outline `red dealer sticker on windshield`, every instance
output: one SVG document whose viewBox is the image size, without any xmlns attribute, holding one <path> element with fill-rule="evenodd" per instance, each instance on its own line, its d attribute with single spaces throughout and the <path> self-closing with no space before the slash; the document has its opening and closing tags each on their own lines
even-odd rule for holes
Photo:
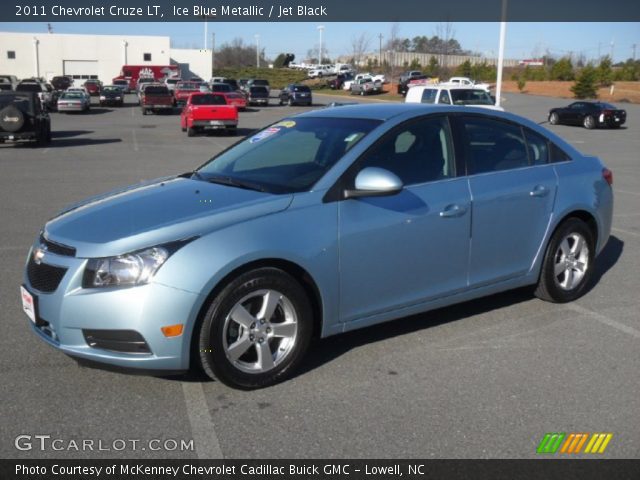
<svg viewBox="0 0 640 480">
<path fill-rule="evenodd" d="M 250 139 L 250 143 L 256 143 L 269 137 L 279 132 L 281 128 L 276 128 L 272 127 L 258 133 Z"/>
</svg>

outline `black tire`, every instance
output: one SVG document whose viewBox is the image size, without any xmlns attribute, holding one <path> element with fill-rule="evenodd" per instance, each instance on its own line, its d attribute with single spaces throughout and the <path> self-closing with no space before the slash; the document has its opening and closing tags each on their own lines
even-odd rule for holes
<svg viewBox="0 0 640 480">
<path fill-rule="evenodd" d="M 556 303 L 564 303 L 572 301 L 583 295 L 589 283 L 594 271 L 595 247 L 595 241 L 593 237 L 593 233 L 582 220 L 573 217 L 566 220 L 557 228 L 548 244 L 535 294 L 540 299 Z M 561 252 L 561 243 L 572 235 L 578 235 L 583 238 L 588 249 L 587 262 L 583 277 L 576 285 L 569 289 L 561 287 L 559 279 L 555 272 L 555 268 L 558 263 Z"/>
<path fill-rule="evenodd" d="M 8 105 L 0 111 L 0 127 L 6 132 L 14 133 L 19 131 L 23 127 L 25 120 L 23 112 L 16 107 L 12 105 Z"/>
<path fill-rule="evenodd" d="M 589 115 L 584 118 L 583 123 L 584 128 L 589 129 L 593 129 L 595 126 L 595 120 L 593 116 Z"/>
<path fill-rule="evenodd" d="M 181 127 L 181 131 L 184 132 L 188 131 L 187 130 L 187 128 L 185 127 Z"/>
<path fill-rule="evenodd" d="M 196 132 L 195 128 L 191 127 L 190 126 L 187 130 L 187 136 L 190 137 L 194 137 L 196 133 Z"/>
<path fill-rule="evenodd" d="M 313 332 L 313 314 L 310 303 L 305 291 L 297 281 L 284 271 L 274 268 L 261 268 L 241 275 L 225 286 L 210 304 L 197 335 L 200 365 L 206 374 L 213 379 L 217 379 L 230 386 L 246 389 L 261 388 L 278 382 L 288 377 L 300 363 L 308 347 Z M 266 372 L 247 373 L 239 368 L 227 358 L 223 339 L 225 320 L 235 305 L 248 296 L 261 290 L 274 290 L 287 298 L 294 310 L 297 318 L 297 331 L 294 344 L 281 360 L 276 360 L 275 366 Z M 276 344 L 276 355 L 278 350 Z"/>
<path fill-rule="evenodd" d="M 557 113 L 553 112 L 549 115 L 549 123 L 552 125 L 557 125 L 559 122 L 559 117 Z"/>
<path fill-rule="evenodd" d="M 361 90 L 359 94 L 361 95 L 359 96 L 364 96 L 364 90 Z"/>
<path fill-rule="evenodd" d="M 283 106 L 284 103 L 281 97 L 279 101 L 279 106 Z"/>
<path fill-rule="evenodd" d="M 143 115 L 145 115 L 146 116 L 148 112 L 147 111 L 147 110 L 143 108 L 142 110 L 141 108 L 142 114 Z"/>
<path fill-rule="evenodd" d="M 46 140 L 47 138 L 47 143 L 50 143 L 52 140 L 52 134 L 50 124 L 47 128 L 47 135 Z"/>
<path fill-rule="evenodd" d="M 237 127 L 228 127 L 226 130 L 227 134 L 230 136 L 236 136 L 237 134 Z"/>
<path fill-rule="evenodd" d="M 288 101 L 288 106 L 290 107 L 294 105 L 292 98 L 289 98 Z"/>
</svg>

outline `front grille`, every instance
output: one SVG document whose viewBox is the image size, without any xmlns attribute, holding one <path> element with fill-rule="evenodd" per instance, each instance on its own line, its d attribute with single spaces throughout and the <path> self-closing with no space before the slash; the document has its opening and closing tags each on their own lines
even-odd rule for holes
<svg viewBox="0 0 640 480">
<path fill-rule="evenodd" d="M 67 270 L 66 268 L 54 266 L 42 263 L 38 264 L 31 257 L 27 266 L 27 276 L 32 287 L 42 292 L 50 293 L 55 291 L 58 287 Z"/>
<path fill-rule="evenodd" d="M 55 254 L 63 256 L 68 256 L 75 257 L 76 253 L 76 249 L 73 247 L 67 246 L 59 243 L 53 242 L 45 238 L 43 234 L 41 234 L 40 239 L 41 244 L 45 246 L 48 251 Z"/>
<path fill-rule="evenodd" d="M 90 347 L 122 353 L 139 354 L 150 354 L 151 351 L 143 336 L 139 332 L 132 330 L 92 330 L 84 329 L 83 334 L 86 342 Z"/>
</svg>

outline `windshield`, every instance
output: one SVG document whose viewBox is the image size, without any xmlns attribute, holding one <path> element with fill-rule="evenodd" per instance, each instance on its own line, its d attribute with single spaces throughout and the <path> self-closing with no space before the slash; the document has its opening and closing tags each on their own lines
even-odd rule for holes
<svg viewBox="0 0 640 480">
<path fill-rule="evenodd" d="M 256 87 L 252 86 L 251 88 L 250 86 L 250 93 L 253 94 L 259 94 L 268 95 L 268 91 L 267 91 L 266 87 Z"/>
<path fill-rule="evenodd" d="M 270 83 L 266 80 L 254 80 L 252 83 L 253 86 L 268 86 L 269 84 Z"/>
<path fill-rule="evenodd" d="M 116 85 L 128 85 L 129 82 L 125 80 L 115 80 L 114 83 Z"/>
<path fill-rule="evenodd" d="M 22 83 L 24 84 L 20 84 L 16 87 L 16 91 L 33 92 L 40 92 L 42 91 L 42 87 L 38 84 L 34 83 Z"/>
<path fill-rule="evenodd" d="M 201 95 L 197 95 L 193 94 L 191 98 L 191 103 L 194 105 L 225 105 L 226 103 L 225 97 L 221 95 L 205 94 Z"/>
<path fill-rule="evenodd" d="M 283 120 L 255 134 L 214 158 L 198 170 L 197 175 L 208 181 L 218 181 L 219 183 L 253 185 L 256 189 L 272 193 L 289 193 L 307 191 L 349 150 L 381 122 L 377 120 L 344 118 L 319 118 L 310 117 Z"/>
<path fill-rule="evenodd" d="M 103 93 L 112 93 L 119 94 L 121 93 L 121 89 L 119 87 L 113 86 L 107 86 L 103 88 Z"/>
<path fill-rule="evenodd" d="M 176 87 L 176 89 L 189 91 L 190 90 L 198 90 L 199 88 L 199 84 L 195 83 L 178 83 Z"/>
<path fill-rule="evenodd" d="M 310 88 L 306 86 L 293 86 L 293 91 L 296 92 L 304 92 L 308 93 L 310 92 Z"/>
<path fill-rule="evenodd" d="M 166 82 L 167 84 L 171 85 L 175 84 L 179 82 L 179 79 L 167 79 Z"/>
<path fill-rule="evenodd" d="M 147 95 L 151 95 L 158 94 L 158 95 L 169 94 L 169 92 L 167 88 L 163 86 L 149 86 L 144 89 L 144 93 Z"/>
<path fill-rule="evenodd" d="M 212 84 L 210 88 L 211 88 L 212 91 L 217 92 L 228 92 L 232 91 L 232 89 L 230 85 L 226 84 Z"/>
<path fill-rule="evenodd" d="M 454 105 L 494 105 L 494 103 L 490 96 L 486 91 L 478 89 L 451 89 L 450 92 Z"/>
<path fill-rule="evenodd" d="M 71 99 L 75 99 L 80 100 L 84 98 L 83 94 L 79 92 L 66 92 L 62 94 L 61 98 L 66 100 Z"/>
</svg>

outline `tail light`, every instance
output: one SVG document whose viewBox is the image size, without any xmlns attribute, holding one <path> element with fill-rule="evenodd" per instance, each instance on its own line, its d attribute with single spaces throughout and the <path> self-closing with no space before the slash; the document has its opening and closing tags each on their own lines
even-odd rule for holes
<svg viewBox="0 0 640 480">
<path fill-rule="evenodd" d="M 611 186 L 613 183 L 613 174 L 611 170 L 607 168 L 603 168 L 602 171 L 602 176 L 605 181 Z"/>
</svg>

